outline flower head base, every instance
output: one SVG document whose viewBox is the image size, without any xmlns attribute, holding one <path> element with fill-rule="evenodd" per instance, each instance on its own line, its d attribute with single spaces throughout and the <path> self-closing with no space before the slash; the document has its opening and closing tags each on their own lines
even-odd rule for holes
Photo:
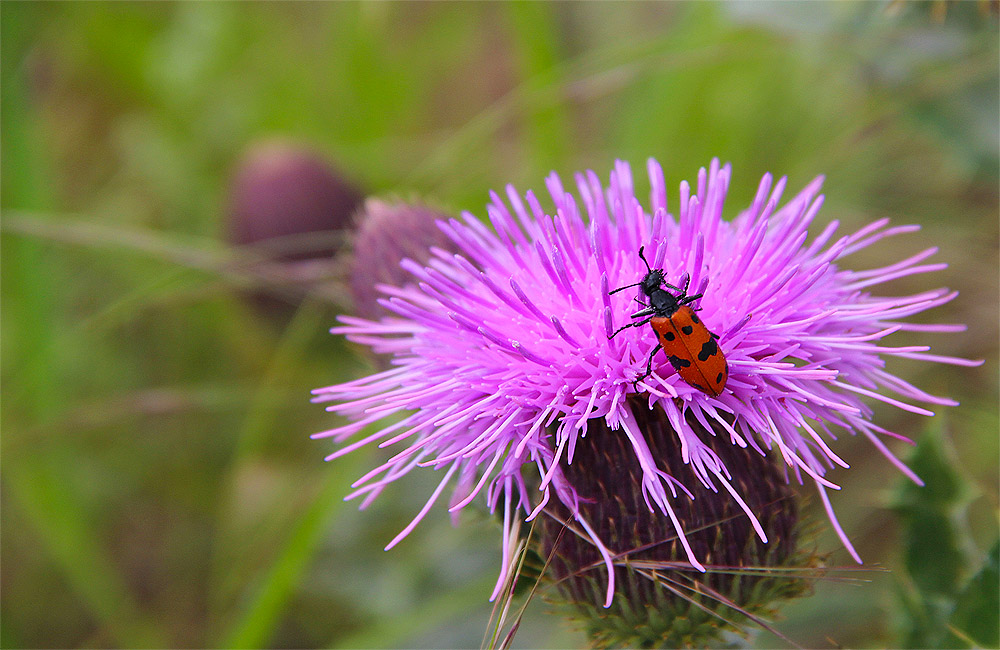
<svg viewBox="0 0 1000 650">
<path fill-rule="evenodd" d="M 902 437 L 873 423 L 866 397 L 931 416 L 931 411 L 903 400 L 953 405 L 954 401 L 928 394 L 885 371 L 885 358 L 895 356 L 971 366 L 972 362 L 928 354 L 926 346 L 884 347 L 878 341 L 897 330 L 958 331 L 959 326 L 908 325 L 900 320 L 953 299 L 955 293 L 940 289 L 905 297 L 877 298 L 866 292 L 870 286 L 906 275 L 939 270 L 944 264 L 921 264 L 935 249 L 882 268 L 858 272 L 841 269 L 841 259 L 886 237 L 915 230 L 878 221 L 851 235 L 835 237 L 836 221 L 809 242 L 807 230 L 822 203 L 820 177 L 779 208 L 786 181 L 765 176 L 751 205 L 730 222 L 720 219 L 731 172 L 716 161 L 700 171 L 695 191 L 682 182 L 677 216 L 669 212 L 662 170 L 652 159 L 647 165 L 651 187 L 649 211 L 636 199 L 629 165 L 618 161 L 606 189 L 592 171 L 575 176 L 579 199 L 568 193 L 554 173 L 545 181 L 555 209 L 549 212 L 531 191 L 523 198 L 508 186 L 506 203 L 494 193 L 487 211 L 492 230 L 471 214 L 439 224 L 461 253 L 435 249 L 426 267 L 407 260 L 402 265 L 419 280 L 419 287 L 383 287 L 382 305 L 397 315 L 376 321 L 345 317 L 334 331 L 393 358 L 391 370 L 315 391 L 315 401 L 332 402 L 328 410 L 346 415 L 351 423 L 316 435 L 344 441 L 384 418 L 399 417 L 329 456 L 329 460 L 371 443 L 404 448 L 355 484 L 366 505 L 388 485 L 419 466 L 443 471 L 442 482 L 413 522 L 388 545 L 393 547 L 421 520 L 449 483 L 455 483 L 449 510 L 457 512 L 484 491 L 489 508 L 504 507 L 504 549 L 508 549 L 517 506 L 535 518 L 553 497 L 563 504 L 600 553 L 610 577 L 604 605 L 610 605 L 614 592 L 613 556 L 581 508 L 580 497 L 560 467 L 573 462 L 580 445 L 601 444 L 587 435 L 592 427 L 608 428 L 627 440 L 642 471 L 639 493 L 644 506 L 672 523 L 686 560 L 699 571 L 705 568 L 675 512 L 689 497 L 682 480 L 659 466 L 632 402 L 659 408 L 677 437 L 681 461 L 705 489 L 730 493 L 762 542 L 768 534 L 745 498 L 753 486 L 733 484 L 734 471 L 706 440 L 704 432 L 720 430 L 729 444 L 780 459 L 793 479 L 813 481 L 844 545 L 858 558 L 834 516 L 825 490 L 838 487 L 824 476 L 833 465 L 848 466 L 830 447 L 836 432 L 860 433 L 913 480 L 920 480 L 892 455 L 881 438 Z M 643 326 L 609 338 L 636 311 L 631 292 L 609 295 L 611 289 L 639 281 L 647 270 L 636 253 L 643 245 L 651 267 L 663 269 L 667 283 L 681 287 L 689 278 L 692 293 L 704 296 L 691 305 L 715 333 L 730 369 L 723 393 L 714 398 L 684 382 L 664 358 L 654 359 L 652 374 L 637 383 L 657 339 Z M 529 486 L 523 467 L 533 465 L 539 478 Z M 505 550 L 502 574 L 506 574 L 510 558 Z"/>
<path fill-rule="evenodd" d="M 744 621 L 773 613 L 775 604 L 808 593 L 818 557 L 799 549 L 800 524 L 796 497 L 779 466 L 752 449 L 731 445 L 723 430 L 705 431 L 694 418 L 686 421 L 732 472 L 732 479 L 769 539 L 763 543 L 738 503 L 727 491 L 714 492 L 699 485 L 681 456 L 677 437 L 660 406 L 650 410 L 631 395 L 636 418 L 659 468 L 689 485 L 690 498 L 673 503 L 693 550 L 709 571 L 698 573 L 688 562 L 671 522 L 646 508 L 639 491 L 629 488 L 641 484 L 643 472 L 628 440 L 599 422 L 591 423 L 588 435 L 594 444 L 578 446 L 574 463 L 561 462 L 564 475 L 580 496 L 581 516 L 594 523 L 596 534 L 614 554 L 616 597 L 609 609 L 601 609 L 607 582 L 594 568 L 603 564 L 594 544 L 580 536 L 571 513 L 557 501 L 550 503 L 534 528 L 539 540 L 535 545 L 548 567 L 542 576 L 557 586 L 560 595 L 551 598 L 569 617 L 577 619 L 590 638 L 592 647 L 633 647 L 654 648 L 705 647 L 727 633 L 742 633 Z"/>
</svg>

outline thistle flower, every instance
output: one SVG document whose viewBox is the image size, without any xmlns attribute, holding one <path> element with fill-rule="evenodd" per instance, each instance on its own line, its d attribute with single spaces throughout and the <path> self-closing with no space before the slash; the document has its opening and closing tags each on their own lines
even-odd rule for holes
<svg viewBox="0 0 1000 650">
<path fill-rule="evenodd" d="M 750 505 L 760 503 L 740 459 L 751 453 L 784 464 L 787 479 L 814 484 L 835 530 L 852 556 L 861 561 L 835 517 L 827 491 L 839 488 L 825 476 L 833 466 L 848 467 L 832 448 L 838 433 L 860 434 L 912 480 L 921 480 L 890 453 L 884 438 L 907 438 L 872 422 L 871 399 L 915 413 L 933 415 L 915 403 L 956 405 L 951 399 L 931 395 L 886 371 L 886 358 L 897 357 L 966 366 L 975 362 L 930 354 L 926 346 L 886 347 L 880 341 L 896 331 L 955 332 L 962 326 L 906 324 L 902 319 L 950 301 L 957 294 L 941 288 L 903 297 L 876 297 L 868 288 L 899 277 L 943 269 L 945 264 L 923 264 L 936 248 L 875 270 L 851 271 L 842 262 L 853 252 L 918 228 L 879 220 L 850 235 L 835 236 L 839 224 L 832 222 L 810 241 L 807 230 L 822 204 L 819 177 L 779 208 L 786 182 L 765 175 L 751 204 L 730 222 L 721 219 L 731 171 L 716 160 L 699 172 L 696 190 L 681 182 L 677 216 L 669 212 L 662 168 L 652 159 L 647 166 L 651 188 L 648 211 L 635 196 L 630 167 L 618 161 L 606 189 L 592 171 L 575 177 L 578 196 L 568 193 L 555 173 L 545 181 L 555 209 L 547 212 L 538 196 L 507 187 L 507 202 L 494 192 L 486 211 L 492 230 L 471 214 L 439 223 L 459 253 L 436 249 L 426 266 L 407 260 L 401 264 L 420 284 L 407 287 L 382 286 L 381 304 L 395 315 L 376 321 L 344 316 L 333 332 L 393 358 L 391 370 L 314 391 L 315 399 L 351 422 L 314 436 L 346 441 L 386 418 L 381 427 L 326 457 L 331 460 L 368 444 L 401 449 L 354 484 L 364 507 L 392 483 L 420 466 L 442 471 L 442 480 L 418 515 L 385 548 L 394 547 L 424 517 L 449 484 L 454 484 L 449 510 L 455 514 L 482 493 L 490 510 L 503 508 L 504 555 L 495 598 L 509 569 L 511 540 L 520 507 L 531 521 L 551 502 L 565 509 L 572 523 L 592 543 L 607 570 L 606 608 L 615 594 L 614 554 L 583 506 L 593 495 L 579 493 L 566 469 L 582 459 L 598 458 L 608 430 L 626 442 L 638 468 L 635 498 L 655 519 L 672 524 L 681 557 L 702 572 L 705 549 L 694 547 L 679 513 L 699 508 L 691 489 L 727 493 L 763 544 L 772 525 Z M 652 268 L 663 268 L 666 282 L 679 287 L 689 279 L 701 319 L 716 333 L 730 371 L 724 392 L 714 398 L 684 382 L 662 356 L 654 360 L 653 373 L 636 384 L 657 341 L 647 327 L 633 328 L 609 338 L 637 309 L 628 291 L 610 295 L 610 289 L 637 282 L 647 271 L 636 252 L 643 245 Z M 675 437 L 674 456 L 664 463 L 650 444 L 647 409 L 655 409 Z M 742 449 L 741 453 L 720 453 L 720 444 Z"/>
</svg>

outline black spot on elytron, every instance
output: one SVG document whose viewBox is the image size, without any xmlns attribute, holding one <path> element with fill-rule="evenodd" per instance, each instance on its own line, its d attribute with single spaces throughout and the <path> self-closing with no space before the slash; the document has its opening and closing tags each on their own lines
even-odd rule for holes
<svg viewBox="0 0 1000 650">
<path fill-rule="evenodd" d="M 681 328 L 682 333 L 686 335 L 690 335 L 693 331 L 693 327 L 689 325 L 686 325 Z"/>
<path fill-rule="evenodd" d="M 674 333 L 672 331 L 668 331 L 663 334 L 664 339 L 668 341 L 672 341 L 676 338 Z"/>
<path fill-rule="evenodd" d="M 722 382 L 724 374 L 721 372 L 717 374 L 716 383 L 719 384 Z"/>
<path fill-rule="evenodd" d="M 691 361 L 675 356 L 677 355 L 669 355 L 668 359 L 672 366 L 678 371 L 682 368 L 687 367 L 691 365 Z"/>
<path fill-rule="evenodd" d="M 718 345 L 714 339 L 710 338 L 703 345 L 701 350 L 698 355 L 698 359 L 703 362 L 707 360 L 718 353 Z"/>
<path fill-rule="evenodd" d="M 719 337 L 717 334 L 710 332 L 710 336 L 714 339 L 719 339 Z"/>
<path fill-rule="evenodd" d="M 697 323 L 701 323 L 697 315 L 692 310 L 691 317 L 692 321 L 697 324 Z"/>
<path fill-rule="evenodd" d="M 692 386 L 704 392 L 708 392 L 707 391 L 704 387 L 699 384 L 695 382 L 689 382 Z"/>
</svg>

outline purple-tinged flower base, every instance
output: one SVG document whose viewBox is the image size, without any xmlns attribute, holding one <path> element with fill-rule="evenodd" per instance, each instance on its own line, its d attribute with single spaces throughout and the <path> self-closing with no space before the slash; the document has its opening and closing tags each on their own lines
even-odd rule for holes
<svg viewBox="0 0 1000 650">
<path fill-rule="evenodd" d="M 313 436 L 345 441 L 385 418 L 388 424 L 328 456 L 329 461 L 367 444 L 401 448 L 396 455 L 358 480 L 354 494 L 367 505 L 388 485 L 420 466 L 444 471 L 440 484 L 416 518 L 386 548 L 394 546 L 421 520 L 449 483 L 455 482 L 449 509 L 455 513 L 484 491 L 489 509 L 504 506 L 503 576 L 507 574 L 516 506 L 535 517 L 553 496 L 566 506 L 600 551 L 610 574 L 606 605 L 614 594 L 612 557 L 579 509 L 578 496 L 560 472 L 560 459 L 571 463 L 578 445 L 588 444 L 588 425 L 598 417 L 628 439 L 643 471 L 642 497 L 648 508 L 671 520 L 691 565 L 705 569 L 688 543 L 672 503 L 690 497 L 678 480 L 659 469 L 627 399 L 657 340 L 647 327 L 634 328 L 608 339 L 638 309 L 631 292 L 609 295 L 610 289 L 637 282 L 647 270 L 636 253 L 642 245 L 653 268 L 663 268 L 668 283 L 682 287 L 687 275 L 703 322 L 716 334 L 730 367 L 726 390 L 715 399 L 686 384 L 660 354 L 637 390 L 648 404 L 661 406 L 679 439 L 683 460 L 708 490 L 725 489 L 740 504 L 763 542 L 765 531 L 733 485 L 731 470 L 687 422 L 692 417 L 704 432 L 720 428 L 734 445 L 780 456 L 794 480 L 814 482 L 836 531 L 852 555 L 860 561 L 834 514 L 826 490 L 839 488 L 824 477 L 833 465 L 848 466 L 830 447 L 838 432 L 860 433 L 912 480 L 921 481 L 886 448 L 883 437 L 906 438 L 873 423 L 867 397 L 927 416 L 933 412 L 910 402 L 955 406 L 955 401 L 923 392 L 884 369 L 891 356 L 962 365 L 977 363 L 928 353 L 928 346 L 886 347 L 880 340 L 899 330 L 955 332 L 961 325 L 908 325 L 902 319 L 950 301 L 957 294 L 942 288 L 904 297 L 875 297 L 868 288 L 895 278 L 943 269 L 945 264 L 923 264 L 936 248 L 878 269 L 853 271 L 840 267 L 844 258 L 885 238 L 917 229 L 880 220 L 852 234 L 837 237 L 835 221 L 810 240 L 807 231 L 822 203 L 819 177 L 779 208 L 786 181 L 764 176 L 751 205 L 730 222 L 721 218 L 730 177 L 729 165 L 700 170 L 695 191 L 682 181 L 677 215 L 670 214 L 661 167 L 652 159 L 648 164 L 651 192 L 648 212 L 634 195 L 630 166 L 618 161 L 606 189 L 592 171 L 575 177 L 578 196 L 568 193 L 555 173 L 545 181 L 556 210 L 547 212 L 531 191 L 522 197 L 508 185 L 506 203 L 493 192 L 487 211 L 492 230 L 471 214 L 440 223 L 461 254 L 435 249 L 427 267 L 404 260 L 403 265 L 420 283 L 406 288 L 384 286 L 381 304 L 398 316 L 373 321 L 345 316 L 332 332 L 391 356 L 394 368 L 354 381 L 317 390 L 315 399 L 352 422 Z M 533 464 L 541 481 L 529 489 L 522 469 Z"/>
</svg>

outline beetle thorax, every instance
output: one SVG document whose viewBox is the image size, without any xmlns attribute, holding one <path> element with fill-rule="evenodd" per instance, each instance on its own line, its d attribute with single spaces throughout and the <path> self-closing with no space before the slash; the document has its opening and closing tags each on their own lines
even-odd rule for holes
<svg viewBox="0 0 1000 650">
<path fill-rule="evenodd" d="M 658 316 L 668 317 L 674 314 L 679 307 L 678 298 L 661 288 L 657 288 L 649 294 L 649 307 L 657 312 Z"/>
</svg>

